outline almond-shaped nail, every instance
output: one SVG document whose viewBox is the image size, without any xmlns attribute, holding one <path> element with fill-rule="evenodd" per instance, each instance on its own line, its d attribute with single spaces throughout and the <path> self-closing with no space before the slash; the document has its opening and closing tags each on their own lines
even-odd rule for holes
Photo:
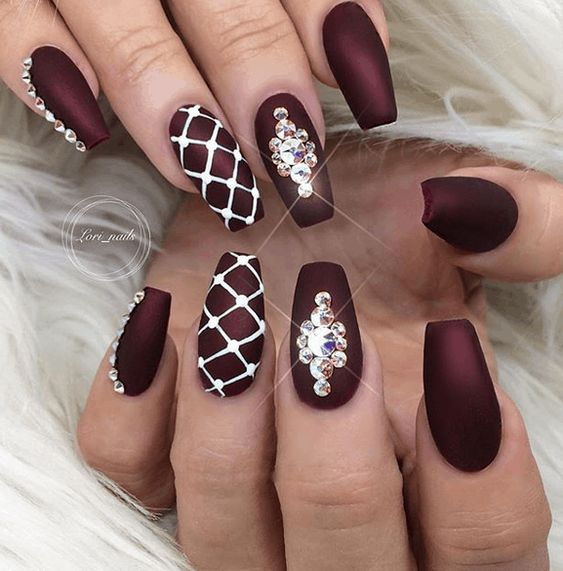
<svg viewBox="0 0 563 571">
<path fill-rule="evenodd" d="M 27 94 L 33 98 L 35 108 L 43 113 L 45 119 L 53 125 L 54 130 L 62 134 L 65 140 L 71 144 L 79 151 L 83 152 L 91 149 L 109 138 L 110 134 L 95 97 L 83 74 L 70 58 L 61 50 L 52 46 L 43 46 L 34 50 L 30 57 L 23 61 L 22 80 L 26 85 Z"/>
<path fill-rule="evenodd" d="M 421 220 L 428 229 L 454 247 L 470 252 L 481 253 L 495 249 L 508 239 L 516 227 L 519 213 L 517 203 L 510 193 L 499 185 L 485 179 L 469 177 L 443 177 L 425 180 L 421 185 L 424 198 L 424 212 Z"/>
<path fill-rule="evenodd" d="M 334 212 L 332 191 L 322 145 L 314 126 L 304 107 L 296 97 L 287 93 L 280 93 L 265 100 L 258 110 L 255 121 L 255 132 L 258 146 L 265 166 L 274 184 L 295 222 L 301 227 L 308 227 L 331 218 Z"/>
<path fill-rule="evenodd" d="M 265 331 L 264 308 L 264 290 L 259 261 L 255 256 L 227 251 L 221 258 L 217 266 L 206 297 L 198 332 L 198 367 L 203 388 L 208 392 L 219 397 L 229 397 L 237 395 L 248 389 L 253 382 L 262 357 Z"/>
<path fill-rule="evenodd" d="M 300 399 L 312 407 L 323 409 L 333 409 L 346 403 L 354 396 L 361 378 L 363 366 L 363 355 L 361 338 L 351 293 L 344 269 L 338 264 L 326 262 L 318 262 L 304 265 L 299 274 L 295 290 L 292 313 L 292 322 L 290 334 L 290 350 L 294 385 Z"/>
<path fill-rule="evenodd" d="M 473 472 L 482 470 L 492 463 L 499 451 L 502 433 L 501 412 L 492 381 L 475 328 L 469 320 L 457 320 L 428 323 L 426 330 L 424 353 L 424 395 L 429 426 L 438 450 L 451 465 L 462 471 Z"/>
<path fill-rule="evenodd" d="M 360 127 L 366 129 L 394 122 L 398 118 L 393 85 L 387 54 L 379 33 L 363 8 L 354 2 L 344 2 L 334 7 L 327 15 L 323 27 L 323 43 L 329 65 L 338 84 L 346 100 Z"/>
<path fill-rule="evenodd" d="M 171 302 L 171 295 L 167 292 L 151 287 L 147 287 L 136 293 L 133 300 L 128 306 L 128 311 L 123 315 L 120 329 L 112 346 L 113 352 L 110 357 L 111 368 L 108 374 L 116 392 L 130 396 L 136 396 L 141 394 L 149 388 L 157 372 L 164 349 L 167 333 Z"/>
<path fill-rule="evenodd" d="M 184 172 L 193 182 L 208 205 L 231 231 L 237 231 L 253 224 L 263 217 L 264 212 L 256 180 L 248 164 L 242 155 L 239 145 L 219 120 L 211 112 L 196 104 L 188 104 L 178 109 L 172 118 L 169 129 L 170 140 L 178 160 Z"/>
</svg>

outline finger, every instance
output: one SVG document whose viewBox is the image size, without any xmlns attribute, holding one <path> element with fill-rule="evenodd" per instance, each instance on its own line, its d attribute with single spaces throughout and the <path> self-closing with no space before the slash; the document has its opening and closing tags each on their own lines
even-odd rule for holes
<svg viewBox="0 0 563 571">
<path fill-rule="evenodd" d="M 167 179 L 178 187 L 190 190 L 194 184 L 210 207 L 230 230 L 239 230 L 259 220 L 264 215 L 255 179 L 236 142 L 223 123 L 221 110 L 167 19 L 160 2 L 153 0 L 121 0 L 113 3 L 110 10 L 102 0 L 94 0 L 83 5 L 72 2 L 60 2 L 59 7 L 68 25 L 81 44 L 97 72 L 104 90 L 120 119 L 153 163 Z"/>
<path fill-rule="evenodd" d="M 496 167 L 479 167 L 455 171 L 446 177 L 428 180 L 422 184 L 425 206 L 422 220 L 429 230 L 442 239 L 433 241 L 456 265 L 468 271 L 488 277 L 510 281 L 533 281 L 555 276 L 563 272 L 563 185 L 544 174 Z"/>
<path fill-rule="evenodd" d="M 264 165 L 296 223 L 303 228 L 323 221 L 333 216 L 333 198 L 323 150 L 324 127 L 320 105 L 315 91 L 307 58 L 291 21 L 278 0 L 254 0 L 243 3 L 234 3 L 229 0 L 196 0 L 189 2 L 172 2 L 172 10 L 192 53 L 200 64 L 211 87 L 226 114 L 254 171 L 265 175 Z"/>
<path fill-rule="evenodd" d="M 298 278 L 293 307 L 291 333 L 281 350 L 276 391 L 276 407 L 278 442 L 276 469 L 276 483 L 283 516 L 287 564 L 289 569 L 386 569 L 399 571 L 411 568 L 402 492 L 402 479 L 395 456 L 383 400 L 380 364 L 375 349 L 367 340 L 362 343 L 349 288 L 343 268 L 335 264 L 321 262 L 304 266 Z"/>
<path fill-rule="evenodd" d="M 303 2 L 299 0 L 282 0 L 297 28 L 315 74 L 323 83 L 340 88 L 360 127 L 366 129 L 394 122 L 398 116 L 386 49 L 389 43 L 386 21 L 380 1 L 339 2 L 335 0 L 317 0 L 313 2 Z"/>
<path fill-rule="evenodd" d="M 48 1 L 32 2 L 1 2 L 0 7 L 0 30 L 5 48 L 0 50 L 0 76 L 12 91 L 36 112 L 44 117 L 51 126 L 79 151 L 89 150 L 109 138 L 109 132 L 96 101 L 98 86 L 96 76 L 87 59 L 62 20 Z"/>
<path fill-rule="evenodd" d="M 274 342 L 270 332 L 265 335 L 263 287 L 258 260 L 254 256 L 226 253 L 219 262 L 207 295 L 199 327 L 189 332 L 184 350 L 172 460 L 176 480 L 178 519 L 178 539 L 192 564 L 198 569 L 266 569 L 274 571 L 285 569 L 280 516 L 271 478 L 275 448 L 272 389 L 275 363 Z"/>
<path fill-rule="evenodd" d="M 460 320 L 430 323 L 426 332 L 424 367 L 425 404 L 421 405 L 417 420 L 417 440 L 418 514 L 424 546 L 424 567 L 435 570 L 492 569 L 515 571 L 533 569 L 539 571 L 549 569 L 546 543 L 551 519 L 541 480 L 528 441 L 522 420 L 513 403 L 498 389 L 494 388 L 476 333 L 470 322 Z"/>
<path fill-rule="evenodd" d="M 175 389 L 177 358 L 174 344 L 166 335 L 170 308 L 170 294 L 148 287 L 136 295 L 136 300 L 131 303 L 117 338 L 99 368 L 78 426 L 78 445 L 87 463 L 113 480 L 150 509 L 160 510 L 171 506 L 174 498 L 173 476 L 169 458 L 171 438 L 171 415 Z"/>
</svg>

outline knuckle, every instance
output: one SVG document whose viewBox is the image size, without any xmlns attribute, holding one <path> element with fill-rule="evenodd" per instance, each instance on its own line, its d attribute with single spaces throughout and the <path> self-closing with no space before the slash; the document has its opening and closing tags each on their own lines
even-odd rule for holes
<svg viewBox="0 0 563 571">
<path fill-rule="evenodd" d="M 173 59 L 184 55 L 184 49 L 178 37 L 163 26 L 141 26 L 137 28 L 124 30 L 109 35 L 106 45 L 106 61 L 114 62 L 114 68 L 112 65 L 112 78 L 133 85 L 141 83 L 144 77 L 157 70 L 166 68 Z"/>
<path fill-rule="evenodd" d="M 290 37 L 295 37 L 295 31 L 291 22 L 282 11 L 273 10 L 269 2 L 250 3 L 238 1 L 233 3 L 227 7 L 221 5 L 221 10 L 215 10 L 211 15 L 213 23 L 217 30 L 218 48 L 225 64 L 240 63 L 250 60 L 262 54 L 267 50 L 277 49 Z"/>
</svg>

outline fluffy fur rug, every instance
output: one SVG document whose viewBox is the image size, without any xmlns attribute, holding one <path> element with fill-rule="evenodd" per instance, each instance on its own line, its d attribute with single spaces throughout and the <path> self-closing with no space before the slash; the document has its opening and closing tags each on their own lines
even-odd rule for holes
<svg viewBox="0 0 563 571">
<path fill-rule="evenodd" d="M 188 568 L 163 529 L 101 486 L 76 455 L 73 437 L 78 415 L 99 359 L 111 337 L 115 314 L 142 279 L 140 273 L 119 282 L 90 281 L 70 264 L 60 244 L 60 231 L 65 215 L 81 199 L 104 191 L 134 203 L 143 213 L 150 213 L 155 244 L 178 199 L 117 126 L 111 143 L 88 158 L 80 155 L 54 138 L 42 122 L 5 90 L 0 91 L 0 384 L 0 568 L 4 570 L 160 570 Z M 563 7 L 557 0 L 389 0 L 386 4 L 393 43 L 392 62 L 400 108 L 401 121 L 385 130 L 389 137 L 418 137 L 480 147 L 498 156 L 563 177 L 563 53 L 562 49 Z M 527 286 L 490 285 L 491 321 L 503 385 L 518 404 L 526 420 L 553 510 L 554 524 L 551 543 L 552 569 L 563 571 L 563 280 Z M 332 130 L 340 131 L 354 124 L 340 98 L 332 92 L 323 94 Z M 109 228 L 116 220 L 95 222 Z"/>
</svg>

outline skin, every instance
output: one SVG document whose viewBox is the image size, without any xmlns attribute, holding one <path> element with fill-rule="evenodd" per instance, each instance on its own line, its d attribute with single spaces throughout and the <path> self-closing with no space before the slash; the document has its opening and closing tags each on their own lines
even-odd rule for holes
<svg viewBox="0 0 563 571">
<path fill-rule="evenodd" d="M 506 168 L 472 152 L 422 150 L 417 143 L 340 144 L 329 163 L 339 211 L 332 221 L 301 232 L 286 215 L 272 188 L 263 187 L 267 220 L 233 237 L 217 228 L 216 221 L 200 202 L 187 198 L 170 227 L 162 252 L 153 259 L 147 283 L 173 293 L 169 345 L 177 347 L 178 355 L 165 357 L 151 389 L 132 400 L 115 395 L 106 379 L 107 363 L 102 362 L 80 424 L 77 441 L 88 463 L 112 477 L 147 506 L 163 510 L 176 494 L 179 522 L 178 541 L 198 569 L 387 569 L 548 569 L 546 540 L 551 522 L 549 508 L 521 417 L 507 396 L 496 387 L 503 417 L 503 442 L 498 456 L 491 466 L 476 475 L 462 473 L 443 461 L 430 435 L 422 397 L 423 330 L 427 321 L 466 316 L 476 326 L 491 372 L 496 380 L 493 351 L 487 337 L 485 296 L 479 273 L 509 280 L 539 279 L 561 273 L 561 187 L 545 175 Z M 322 259 L 342 263 L 348 275 L 363 336 L 365 360 L 363 383 L 350 403 L 334 411 L 318 412 L 298 402 L 290 379 L 287 342 L 291 298 L 297 272 L 303 263 Z M 252 388 L 238 397 L 220 400 L 201 390 L 196 369 L 197 321 L 216 260 L 227 250 L 258 254 L 265 282 L 268 331 L 262 364 Z M 484 177 L 503 185 L 518 201 L 521 219 L 513 235 L 495 251 L 477 255 L 456 251 L 429 233 L 419 221 L 423 209 L 420 181 L 450 174 Z M 116 449 L 112 433 L 121 434 L 127 425 L 128 440 Z M 171 461 L 163 449 L 163 438 L 171 448 Z"/>
</svg>

